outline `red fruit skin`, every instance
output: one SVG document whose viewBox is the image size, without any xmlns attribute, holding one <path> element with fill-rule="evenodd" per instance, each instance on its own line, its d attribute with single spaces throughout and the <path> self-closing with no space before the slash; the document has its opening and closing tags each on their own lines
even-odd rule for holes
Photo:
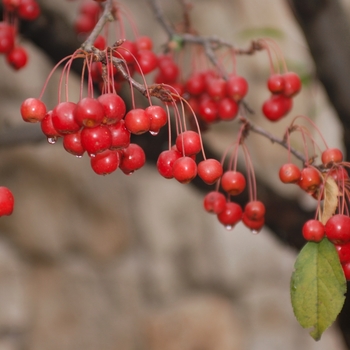
<svg viewBox="0 0 350 350">
<path fill-rule="evenodd" d="M 148 36 L 139 36 L 136 40 L 135 44 L 136 44 L 138 50 L 152 50 L 153 46 L 153 42 L 151 38 Z"/>
<path fill-rule="evenodd" d="M 243 212 L 241 207 L 237 203 L 231 202 L 227 202 L 225 206 L 225 209 L 217 215 L 217 217 L 220 223 L 224 225 L 226 228 L 231 229 L 242 219 Z"/>
<path fill-rule="evenodd" d="M 265 206 L 261 201 L 255 200 L 256 201 L 251 201 L 247 203 L 244 209 L 244 213 L 246 217 L 250 220 L 257 221 L 263 219 L 266 211 Z"/>
<path fill-rule="evenodd" d="M 138 108 L 137 109 L 133 109 L 131 110 L 126 114 L 124 119 L 126 128 L 133 134 L 139 135 L 149 131 L 150 125 L 151 125 L 151 121 L 149 115 L 146 114 L 145 110 Z"/>
<path fill-rule="evenodd" d="M 21 2 L 18 7 L 17 12 L 19 17 L 24 20 L 32 21 L 39 17 L 40 13 L 41 13 L 39 4 L 34 0 L 21 0 Z"/>
<path fill-rule="evenodd" d="M 277 121 L 281 119 L 283 117 L 291 110 L 292 106 L 292 99 L 281 94 L 277 94 L 279 95 L 272 95 L 269 99 L 265 101 L 262 107 L 262 111 L 266 118 L 271 121 Z"/>
<path fill-rule="evenodd" d="M 150 50 L 140 50 L 139 52 L 138 50 L 137 60 L 138 64 L 135 64 L 135 71 L 141 74 L 145 75 L 153 71 L 157 68 L 158 64 L 158 58 L 154 52 Z"/>
<path fill-rule="evenodd" d="M 74 116 L 75 120 L 80 126 L 89 127 L 94 127 L 101 124 L 103 119 L 105 115 L 105 110 L 101 103 L 96 99 L 88 97 L 85 97 L 78 102 L 74 111 Z"/>
<path fill-rule="evenodd" d="M 113 55 L 114 56 L 123 59 L 127 64 L 131 64 L 135 63 L 135 60 L 137 56 L 137 47 L 135 43 L 131 41 L 127 40 L 125 40 L 118 48 L 114 50 Z"/>
<path fill-rule="evenodd" d="M 342 264 L 342 268 L 343 268 L 344 275 L 347 281 L 349 281 L 350 279 L 350 262 L 345 262 L 347 263 Z"/>
<path fill-rule="evenodd" d="M 134 171 L 139 169 L 144 166 L 144 165 L 146 161 L 146 156 L 143 150 L 140 146 L 136 144 L 130 143 L 130 145 L 126 148 L 122 150 L 122 154 L 121 161 L 119 167 L 125 174 L 132 174 Z"/>
<path fill-rule="evenodd" d="M 343 214 L 335 214 L 329 219 L 325 225 L 325 235 L 332 243 L 337 244 L 344 244 L 350 242 L 350 217 Z"/>
<path fill-rule="evenodd" d="M 124 120 L 120 120 L 117 124 L 108 125 L 109 130 L 111 131 L 112 139 L 111 145 L 110 148 L 112 150 L 119 150 L 128 147 L 130 143 L 131 133 L 126 129 Z"/>
<path fill-rule="evenodd" d="M 227 95 L 237 102 L 243 99 L 246 95 L 248 91 L 248 83 L 244 77 L 236 75 L 232 75 L 227 82 Z"/>
<path fill-rule="evenodd" d="M 0 22 L 0 53 L 6 54 L 8 53 L 14 48 L 15 44 L 15 30 L 14 26 L 11 25 L 6 22 Z"/>
<path fill-rule="evenodd" d="M 145 109 L 145 113 L 147 114 L 150 119 L 150 124 L 149 131 L 154 134 L 157 134 L 162 127 L 166 125 L 167 121 L 168 120 L 166 111 L 161 107 L 159 106 L 153 105 L 151 106 L 150 106 Z"/>
<path fill-rule="evenodd" d="M 217 101 L 221 100 L 226 97 L 227 93 L 227 84 L 225 80 L 221 78 L 212 78 L 207 81 L 206 87 L 206 91 L 209 96 L 215 101 Z"/>
<path fill-rule="evenodd" d="M 186 156 L 191 156 L 196 154 L 200 152 L 201 148 L 200 136 L 197 132 L 190 130 L 186 131 L 185 131 L 177 136 L 176 141 L 176 147 L 179 152 Z"/>
<path fill-rule="evenodd" d="M 283 92 L 285 83 L 283 75 L 279 74 L 272 74 L 269 78 L 267 82 L 267 86 L 270 92 L 274 94 L 278 94 Z"/>
<path fill-rule="evenodd" d="M 45 116 L 42 120 L 41 123 L 41 127 L 43 134 L 49 138 L 53 138 L 62 136 L 54 127 L 52 121 L 52 110 L 50 111 L 48 111 Z"/>
<path fill-rule="evenodd" d="M 224 211 L 226 207 L 226 200 L 225 196 L 221 193 L 217 191 L 211 191 L 204 197 L 204 201 L 203 202 L 204 208 L 207 212 L 215 214 L 218 214 Z"/>
<path fill-rule="evenodd" d="M 196 177 L 197 173 L 197 165 L 195 161 L 191 158 L 187 156 L 183 156 L 175 161 L 173 165 L 173 170 L 172 174 L 174 178 L 178 181 L 183 184 L 186 184 L 190 182 Z"/>
<path fill-rule="evenodd" d="M 45 116 L 47 112 L 45 104 L 40 100 L 35 98 L 29 98 L 22 102 L 20 109 L 21 115 L 24 121 L 34 123 L 39 122 L 43 121 L 42 120 Z"/>
<path fill-rule="evenodd" d="M 231 195 L 238 195 L 243 192 L 246 186 L 246 180 L 243 174 L 239 172 L 235 171 L 226 171 L 222 176 L 221 181 L 221 185 L 224 191 Z"/>
<path fill-rule="evenodd" d="M 90 158 L 90 160 L 91 166 L 94 172 L 99 175 L 105 175 L 110 174 L 115 171 L 118 167 L 120 163 L 120 154 L 118 151 L 106 150 L 102 152 L 95 155 L 97 156 Z"/>
<path fill-rule="evenodd" d="M 96 24 L 96 22 L 93 18 L 86 14 L 79 14 L 75 20 L 74 24 L 74 28 L 75 32 L 79 34 L 82 33 L 89 33 L 92 31 Z"/>
<path fill-rule="evenodd" d="M 344 167 L 340 166 L 338 166 L 329 170 L 328 175 L 332 177 L 338 184 L 343 184 L 345 180 L 349 178 L 349 175 L 347 171 Z"/>
<path fill-rule="evenodd" d="M 257 220 L 253 220 L 248 217 L 245 212 L 244 212 L 242 216 L 242 221 L 245 226 L 255 233 L 258 233 L 263 227 L 265 223 L 265 218 L 263 217 Z"/>
<path fill-rule="evenodd" d="M 26 50 L 22 47 L 19 46 L 12 49 L 6 56 L 7 63 L 13 68 L 16 70 L 19 70 L 27 65 L 28 57 Z"/>
<path fill-rule="evenodd" d="M 69 153 L 74 155 L 80 157 L 84 154 L 85 150 L 81 143 L 81 131 L 79 130 L 78 132 L 70 134 L 65 135 L 63 138 L 63 146 L 65 150 Z"/>
<path fill-rule="evenodd" d="M 325 237 L 325 227 L 320 221 L 313 219 L 309 220 L 303 225 L 302 232 L 304 239 L 308 241 L 319 242 Z"/>
<path fill-rule="evenodd" d="M 292 72 L 288 72 L 283 75 L 284 81 L 284 85 L 283 94 L 288 97 L 292 97 L 296 95 L 301 89 L 301 81 L 299 77 L 296 73 Z"/>
<path fill-rule="evenodd" d="M 198 165 L 198 175 L 206 184 L 211 185 L 213 184 L 222 176 L 223 172 L 223 168 L 220 162 L 215 159 L 208 159 L 201 161 Z"/>
<path fill-rule="evenodd" d="M 237 102 L 230 98 L 227 97 L 218 102 L 217 106 L 218 112 L 218 116 L 220 120 L 226 120 L 224 121 L 232 120 L 236 117 L 238 113 L 239 107 Z"/>
<path fill-rule="evenodd" d="M 214 101 L 208 97 L 200 99 L 198 106 L 198 113 L 202 120 L 209 124 L 215 122 L 218 118 L 218 104 Z"/>
<path fill-rule="evenodd" d="M 335 163 L 339 163 L 342 162 L 343 158 L 343 154 L 341 150 L 337 148 L 329 148 L 322 152 L 321 158 L 322 162 L 326 167 L 331 164 Z"/>
<path fill-rule="evenodd" d="M 301 175 L 301 171 L 300 170 L 295 164 L 291 163 L 287 163 L 283 165 L 282 166 L 279 171 L 279 176 L 280 180 L 284 183 L 297 183 L 300 179 Z"/>
<path fill-rule="evenodd" d="M 169 179 L 173 178 L 173 165 L 176 160 L 182 157 L 181 153 L 179 151 L 175 150 L 168 150 L 161 152 L 159 156 L 158 157 L 157 164 L 157 168 L 160 175 L 167 179 Z"/>
<path fill-rule="evenodd" d="M 14 205 L 14 197 L 12 193 L 7 187 L 1 186 L 0 189 L 0 217 L 3 216 L 7 216 L 12 214 L 13 213 Z"/>
<path fill-rule="evenodd" d="M 81 143 L 83 147 L 87 152 L 91 156 L 95 155 L 107 149 L 109 149 L 112 143 L 112 137 L 111 132 L 108 127 L 103 125 L 100 125 L 93 128 L 83 128 L 81 132 Z"/>
<path fill-rule="evenodd" d="M 299 187 L 305 191 L 310 194 L 315 193 L 320 186 L 322 182 L 322 180 L 318 170 L 312 167 L 306 167 L 301 170 L 301 176 L 299 181 L 298 182 Z"/>
<path fill-rule="evenodd" d="M 193 73 L 187 80 L 185 84 L 185 90 L 190 94 L 194 96 L 197 96 L 201 94 L 205 91 L 205 87 L 206 87 L 204 75 L 201 73 Z"/>
<path fill-rule="evenodd" d="M 61 102 L 53 109 L 52 114 L 52 120 L 54 128 L 60 133 L 63 134 L 75 133 L 82 127 L 76 122 L 74 113 L 76 106 L 76 104 L 72 102 Z"/>
<path fill-rule="evenodd" d="M 114 93 L 107 93 L 99 96 L 97 99 L 99 101 L 102 106 L 104 110 L 104 116 L 102 122 L 105 124 L 112 124 L 116 123 L 121 120 L 124 116 L 126 112 L 126 106 L 124 100 L 118 95 Z"/>
<path fill-rule="evenodd" d="M 350 241 L 349 243 L 341 244 L 335 244 L 335 247 L 337 251 L 339 258 L 340 262 L 343 264 L 349 262 L 350 262 Z"/>
</svg>

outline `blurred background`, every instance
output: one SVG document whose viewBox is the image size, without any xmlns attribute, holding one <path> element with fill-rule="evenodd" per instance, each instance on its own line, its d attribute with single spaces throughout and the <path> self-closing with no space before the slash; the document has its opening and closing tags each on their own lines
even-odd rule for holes
<svg viewBox="0 0 350 350">
<path fill-rule="evenodd" d="M 37 97 L 55 62 L 79 46 L 79 40 L 70 27 L 74 22 L 80 1 L 44 0 L 40 2 L 43 13 L 38 22 L 54 31 L 50 47 L 43 30 L 38 32 L 34 24 L 24 25 L 20 43 L 29 50 L 30 60 L 25 69 L 15 73 L 0 56 L 0 185 L 9 187 L 15 195 L 16 204 L 13 216 L 0 218 L 0 350 L 245 350 L 346 349 L 347 334 L 344 325 L 337 323 L 326 331 L 318 343 L 295 320 L 290 302 L 289 283 L 298 251 L 304 243 L 301 236 L 301 226 L 305 219 L 314 217 L 315 203 L 300 191 L 279 183 L 278 168 L 288 160 L 285 150 L 258 135 L 251 134 L 247 142 L 258 177 L 258 195 L 268 207 L 267 226 L 256 236 L 241 224 L 232 231 L 228 231 L 202 209 L 202 201 L 207 189 L 200 183 L 185 185 L 160 177 L 152 160 L 129 177 L 119 171 L 107 176 L 98 176 L 91 170 L 88 157 L 79 159 L 65 152 L 60 142 L 51 146 L 39 132 L 37 125 L 24 125 L 19 112 L 20 105 L 26 97 Z M 305 114 L 316 122 L 330 146 L 346 150 L 343 140 L 344 125 L 316 76 L 318 72 L 301 28 L 287 2 L 273 0 L 259 1 L 192 0 L 191 22 L 199 34 L 216 36 L 242 47 L 248 47 L 251 40 L 269 35 L 279 44 L 290 68 L 304 77 L 304 90 L 296 97 L 292 114 L 275 125 L 262 118 L 259 107 L 269 95 L 265 85 L 270 72 L 266 53 L 261 52 L 249 57 L 237 57 L 237 71 L 248 79 L 250 90 L 246 100 L 256 113 L 251 117 L 255 122 L 281 137 L 294 115 Z M 140 33 L 151 36 L 154 41 L 156 53 L 160 53 L 167 38 L 146 1 L 119 1 L 128 7 Z M 237 124 L 232 122 L 212 127 L 204 136 L 206 146 L 219 157 L 235 136 Z M 168 19 L 175 22 L 181 20 L 181 7 L 175 1 L 162 1 L 161 5 Z M 52 108 L 57 101 L 59 70 L 49 84 L 44 97 L 45 103 Z M 70 93 L 73 101 L 79 99 L 79 76 L 72 71 L 70 75 Z M 150 153 L 161 152 L 152 148 L 153 138 L 143 140 Z M 350 2 L 345 0 L 339 4 L 344 15 L 348 13 Z"/>
</svg>

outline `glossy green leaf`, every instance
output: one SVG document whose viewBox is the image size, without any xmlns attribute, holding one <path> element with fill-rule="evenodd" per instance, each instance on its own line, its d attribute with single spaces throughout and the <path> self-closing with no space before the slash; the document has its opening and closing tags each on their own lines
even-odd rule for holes
<svg viewBox="0 0 350 350">
<path fill-rule="evenodd" d="M 323 332 L 333 323 L 340 312 L 344 304 L 346 289 L 346 282 L 338 256 L 337 252 L 333 244 L 329 240 L 325 238 L 320 243 L 308 242 L 300 252 L 295 264 L 295 269 L 292 276 L 291 283 L 291 299 L 294 313 L 298 321 L 303 328 L 313 328 L 309 334 L 316 340 L 319 340 Z"/>
</svg>

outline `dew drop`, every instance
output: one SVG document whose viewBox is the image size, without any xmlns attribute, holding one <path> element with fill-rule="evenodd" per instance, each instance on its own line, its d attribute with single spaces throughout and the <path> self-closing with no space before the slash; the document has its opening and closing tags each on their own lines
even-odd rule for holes
<svg viewBox="0 0 350 350">
<path fill-rule="evenodd" d="M 76 158 L 82 158 L 84 156 L 80 155 L 76 155 Z"/>
<path fill-rule="evenodd" d="M 134 172 L 135 171 L 131 171 L 125 174 L 128 175 L 128 176 L 133 174 Z"/>
<path fill-rule="evenodd" d="M 153 136 L 157 136 L 159 132 L 160 131 L 149 131 L 149 133 Z"/>
<path fill-rule="evenodd" d="M 95 154 L 89 153 L 91 154 L 88 155 L 92 158 L 93 158 L 97 155 Z"/>
<path fill-rule="evenodd" d="M 230 230 L 229 231 L 233 230 L 234 226 L 232 225 L 227 225 L 225 226 L 226 230 Z"/>
<path fill-rule="evenodd" d="M 259 232 L 259 230 L 253 230 L 255 229 L 251 230 L 251 232 L 253 235 L 257 235 Z"/>
<path fill-rule="evenodd" d="M 57 137 L 55 136 L 51 137 L 48 137 L 47 139 L 48 143 L 53 144 L 55 144 L 57 140 Z"/>
</svg>

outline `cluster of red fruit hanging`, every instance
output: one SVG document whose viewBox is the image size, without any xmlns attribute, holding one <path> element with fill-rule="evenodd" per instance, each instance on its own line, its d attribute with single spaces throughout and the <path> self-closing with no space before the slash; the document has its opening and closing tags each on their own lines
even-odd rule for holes
<svg viewBox="0 0 350 350">
<path fill-rule="evenodd" d="M 16 70 L 18 70 L 26 66 L 28 58 L 26 49 L 22 46 L 18 45 L 18 26 L 19 20 L 32 21 L 36 19 L 40 14 L 40 8 L 38 4 L 35 0 L 4 0 L 2 1 L 4 8 L 3 17 L 3 21 L 0 22 L 0 53 L 5 55 L 7 63 Z"/>
<path fill-rule="evenodd" d="M 300 170 L 295 164 L 291 163 L 284 164 L 280 169 L 279 175 L 282 183 L 295 183 L 302 189 L 319 201 L 319 207 L 322 201 L 328 200 L 326 191 L 328 190 L 328 196 L 333 198 L 334 204 L 332 204 L 331 212 L 325 218 L 320 215 L 320 206 L 316 213 L 317 218 L 308 220 L 304 225 L 302 231 L 304 238 L 308 241 L 319 242 L 326 237 L 330 241 L 335 245 L 346 279 L 350 281 L 350 232 L 349 201 L 349 194 L 350 184 L 348 171 L 349 163 L 343 161 L 343 153 L 337 148 L 328 148 L 322 152 L 321 157 L 322 165 L 318 167 L 310 165 Z M 334 184 L 333 188 L 327 189 L 330 183 Z"/>
</svg>

